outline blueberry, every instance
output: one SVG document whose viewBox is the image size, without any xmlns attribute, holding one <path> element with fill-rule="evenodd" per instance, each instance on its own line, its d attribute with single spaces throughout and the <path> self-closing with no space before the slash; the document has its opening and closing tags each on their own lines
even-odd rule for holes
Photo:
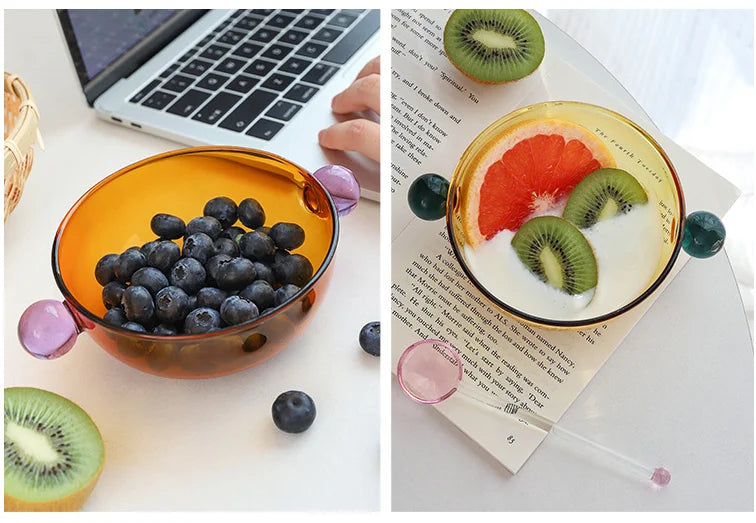
<svg viewBox="0 0 756 523">
<path fill-rule="evenodd" d="M 162 239 L 166 240 L 177 239 L 185 235 L 186 224 L 183 220 L 175 216 L 169 214 L 159 213 L 152 217 L 150 225 L 153 232 Z"/>
<path fill-rule="evenodd" d="M 203 265 L 211 257 L 215 254 L 214 249 L 213 240 L 206 234 L 202 232 L 190 234 L 186 239 L 183 246 L 183 256 L 187 258 L 195 258 Z M 187 231 L 190 229 L 187 225 Z"/>
<path fill-rule="evenodd" d="M 139 269 L 147 265 L 147 260 L 143 253 L 137 248 L 130 248 L 120 255 L 118 257 L 114 263 L 113 268 L 116 279 L 122 283 L 128 283 L 134 273 Z"/>
<path fill-rule="evenodd" d="M 267 282 L 274 286 L 277 281 L 273 269 L 268 265 L 262 262 L 256 261 L 253 264 L 255 268 L 257 280 L 262 280 Z"/>
<path fill-rule="evenodd" d="M 380 356 L 380 321 L 374 321 L 363 326 L 359 334 L 359 341 L 360 345 L 365 352 L 374 356 Z"/>
<path fill-rule="evenodd" d="M 175 263 L 170 272 L 170 284 L 181 288 L 188 294 L 194 294 L 205 285 L 206 272 L 202 264 L 194 258 L 181 258 Z"/>
<path fill-rule="evenodd" d="M 219 312 L 210 308 L 198 308 L 191 311 L 186 317 L 184 324 L 184 334 L 197 334 L 206 333 L 220 328 L 221 324 L 221 317 Z"/>
<path fill-rule="evenodd" d="M 160 239 L 156 239 L 146 243 L 140 248 L 140 250 L 148 259 L 150 253 L 155 246 L 161 241 Z"/>
<path fill-rule="evenodd" d="M 187 310 L 190 311 L 194 310 L 198 308 L 198 301 L 196 293 L 191 295 L 188 295 L 188 306 Z"/>
<path fill-rule="evenodd" d="M 274 254 L 275 250 L 275 245 L 272 239 L 264 233 L 254 231 L 244 234 L 239 241 L 239 249 L 242 256 L 254 261 L 266 258 Z"/>
<path fill-rule="evenodd" d="M 229 261 L 220 265 L 219 266 L 216 278 L 218 288 L 226 290 L 238 290 L 244 288 L 255 280 L 256 275 L 253 263 L 249 259 L 241 258 L 233 258 Z"/>
<path fill-rule="evenodd" d="M 235 242 L 237 236 L 245 234 L 247 231 L 240 227 L 236 226 L 232 226 L 227 228 L 221 233 L 221 237 L 229 239 Z"/>
<path fill-rule="evenodd" d="M 297 294 L 301 289 L 295 285 L 291 284 L 286 284 L 276 290 L 274 296 L 274 303 L 276 307 L 283 304 L 287 302 Z"/>
<path fill-rule="evenodd" d="M 218 220 L 211 216 L 205 216 L 192 219 L 186 226 L 186 235 L 190 236 L 197 233 L 203 233 L 208 235 L 212 240 L 218 238 L 223 228 Z"/>
<path fill-rule="evenodd" d="M 265 214 L 263 208 L 256 199 L 248 198 L 239 203 L 238 210 L 238 216 L 242 224 L 252 229 L 256 229 L 264 225 L 265 221 Z"/>
<path fill-rule="evenodd" d="M 142 286 L 148 289 L 154 297 L 160 290 L 169 285 L 169 282 L 167 278 L 159 269 L 152 267 L 143 267 L 135 272 L 132 276 L 130 284 Z"/>
<path fill-rule="evenodd" d="M 119 258 L 119 254 L 107 254 L 98 261 L 95 268 L 95 278 L 100 285 L 104 286 L 109 282 L 115 279 L 115 275 L 113 269 L 115 261 Z"/>
<path fill-rule="evenodd" d="M 174 286 L 167 286 L 159 291 L 156 296 L 155 303 L 155 315 L 158 321 L 169 324 L 180 324 L 184 319 L 190 310 L 189 296 L 182 288 Z"/>
<path fill-rule="evenodd" d="M 252 302 L 247 300 L 240 296 L 229 296 L 222 304 L 220 308 L 221 319 L 230 325 L 237 325 L 254 319 L 259 316 L 259 311 L 256 305 Z"/>
<path fill-rule="evenodd" d="M 179 334 L 176 328 L 170 325 L 163 324 L 159 324 L 152 329 L 152 334 L 164 336 L 173 336 Z"/>
<path fill-rule="evenodd" d="M 228 293 L 220 289 L 213 287 L 205 287 L 200 289 L 196 295 L 197 301 L 197 307 L 206 307 L 220 310 L 221 305 L 228 296 Z"/>
<path fill-rule="evenodd" d="M 304 286 L 312 278 L 313 272 L 313 267 L 307 258 L 298 254 L 293 254 L 280 260 L 274 267 L 274 271 L 277 281 L 283 284 L 291 283 L 300 287 Z"/>
<path fill-rule="evenodd" d="M 239 257 L 239 249 L 236 243 L 232 240 L 222 237 L 220 237 L 213 242 L 213 252 L 215 255 L 220 254 L 225 254 L 232 257 Z"/>
<path fill-rule="evenodd" d="M 147 333 L 147 331 L 145 327 L 139 323 L 131 321 L 130 321 L 121 325 L 121 327 L 125 329 L 142 333 Z"/>
<path fill-rule="evenodd" d="M 104 286 L 102 290 L 102 300 L 106 308 L 110 309 L 114 307 L 120 306 L 122 297 L 127 286 L 117 281 L 111 281 Z"/>
<path fill-rule="evenodd" d="M 217 285 L 217 276 L 220 266 L 230 261 L 234 258 L 225 254 L 219 254 L 210 258 L 205 265 L 206 273 L 206 280 L 209 285 Z"/>
<path fill-rule="evenodd" d="M 288 391 L 278 396 L 272 406 L 272 415 L 275 425 L 281 430 L 288 433 L 300 433 L 308 429 L 312 424 L 316 416 L 316 408 L 314 402 L 310 396 L 303 392 L 299 391 Z"/>
<path fill-rule="evenodd" d="M 152 249 L 147 258 L 148 265 L 154 267 L 167 274 L 175 263 L 181 258 L 181 248 L 175 243 L 169 240 L 161 241 Z"/>
<path fill-rule="evenodd" d="M 203 212 L 204 216 L 210 216 L 216 218 L 221 224 L 223 228 L 227 228 L 237 221 L 237 205 L 233 200 L 227 197 L 217 197 L 208 201 L 205 206 Z"/>
<path fill-rule="evenodd" d="M 128 322 L 128 318 L 126 317 L 125 313 L 121 307 L 113 307 L 106 312 L 103 318 L 105 322 L 112 325 L 121 326 L 125 323 Z"/>
<path fill-rule="evenodd" d="M 270 236 L 274 241 L 277 247 L 291 251 L 302 245 L 304 243 L 305 235 L 304 229 L 297 224 L 284 222 L 280 222 L 273 225 L 270 230 Z"/>
<path fill-rule="evenodd" d="M 147 288 L 133 285 L 126 288 L 122 297 L 122 305 L 127 318 L 132 322 L 138 322 L 143 324 L 148 323 L 152 320 L 155 311 L 154 302 L 152 296 Z"/>
<path fill-rule="evenodd" d="M 256 305 L 259 310 L 263 310 L 274 306 L 274 297 L 275 291 L 270 283 L 264 280 L 258 279 L 243 289 L 238 295 L 243 298 L 252 302 Z"/>
</svg>

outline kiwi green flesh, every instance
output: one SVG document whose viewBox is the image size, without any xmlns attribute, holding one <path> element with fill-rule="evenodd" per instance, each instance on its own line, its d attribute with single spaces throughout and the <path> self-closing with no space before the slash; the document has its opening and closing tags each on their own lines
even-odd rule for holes
<svg viewBox="0 0 756 523">
<path fill-rule="evenodd" d="M 597 263 L 591 246 L 581 232 L 573 225 L 562 218 L 551 216 L 540 216 L 532 219 L 523 224 L 514 236 L 511 243 L 520 259 L 530 271 L 543 281 L 569 294 L 582 294 L 597 285 Z"/>
<path fill-rule="evenodd" d="M 444 33 L 444 41 L 445 49 L 450 60 L 467 75 L 484 82 L 500 83 L 520 79 L 533 72 L 540 64 L 544 56 L 545 46 L 542 32 L 536 20 L 525 10 L 471 9 L 454 11 L 447 22 Z"/>
<path fill-rule="evenodd" d="M 5 388 L 5 434 L 4 438 L 5 460 L 5 494 L 17 499 L 32 502 L 43 502 L 61 499 L 76 492 L 88 484 L 97 474 L 104 459 L 104 444 L 99 431 L 89 416 L 79 406 L 56 394 L 36 388 Z"/>
<path fill-rule="evenodd" d="M 647 203 L 648 199 L 647 193 L 638 181 L 630 174 L 624 170 L 613 168 L 603 168 L 595 171 L 584 178 L 573 190 L 569 197 L 562 216 L 580 228 L 589 228 L 598 222 L 630 211 L 634 206 Z"/>
</svg>

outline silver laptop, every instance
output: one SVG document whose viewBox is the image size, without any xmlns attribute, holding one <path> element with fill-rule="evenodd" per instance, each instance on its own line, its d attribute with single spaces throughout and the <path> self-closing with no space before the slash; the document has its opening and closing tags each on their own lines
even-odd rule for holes
<svg viewBox="0 0 756 523">
<path fill-rule="evenodd" d="M 343 9 L 282 10 L 272 9 L 225 10 L 57 10 L 58 19 L 87 101 L 105 120 L 190 145 L 211 144 L 234 145 L 264 150 L 283 156 L 311 172 L 328 163 L 348 166 L 359 179 L 364 197 L 379 200 L 379 164 L 357 154 L 322 149 L 317 142 L 317 132 L 342 119 L 331 113 L 331 98 L 349 85 L 366 62 L 379 54 L 379 11 Z"/>
</svg>

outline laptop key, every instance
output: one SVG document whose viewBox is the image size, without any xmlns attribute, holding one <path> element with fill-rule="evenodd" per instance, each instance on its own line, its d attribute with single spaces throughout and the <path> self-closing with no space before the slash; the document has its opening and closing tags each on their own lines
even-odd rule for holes
<svg viewBox="0 0 756 523">
<path fill-rule="evenodd" d="M 340 68 L 322 63 L 318 63 L 310 69 L 301 79 L 301 81 L 320 85 L 324 85 Z"/>
<path fill-rule="evenodd" d="M 253 121 L 277 98 L 277 94 L 261 90 L 257 90 L 253 92 L 241 103 L 237 107 L 230 115 L 219 124 L 219 126 L 233 131 L 240 132 L 244 131 L 249 125 Z"/>
<path fill-rule="evenodd" d="M 222 36 L 218 38 L 218 42 L 223 43 L 232 44 L 236 44 L 245 38 L 246 34 L 242 32 L 232 30 L 228 30 L 230 31 L 225 32 Z"/>
<path fill-rule="evenodd" d="M 288 31 L 282 36 L 279 39 L 280 42 L 289 44 L 296 45 L 302 42 L 308 35 L 309 33 L 293 29 Z"/>
<path fill-rule="evenodd" d="M 166 78 L 176 71 L 181 65 L 180 63 L 174 63 L 166 69 L 160 74 L 159 78 L 165 79 Z"/>
<path fill-rule="evenodd" d="M 295 54 L 311 58 L 316 58 L 322 54 L 328 46 L 322 44 L 316 43 L 310 41 L 304 44 L 297 50 Z"/>
<path fill-rule="evenodd" d="M 300 105 L 282 100 L 280 100 L 273 105 L 269 111 L 264 114 L 267 116 L 281 120 L 288 121 L 303 107 Z"/>
<path fill-rule="evenodd" d="M 245 66 L 247 62 L 243 60 L 234 58 L 226 58 L 219 64 L 215 68 L 215 70 L 222 72 L 231 74 L 235 73 Z"/>
<path fill-rule="evenodd" d="M 194 51 L 190 50 L 180 57 L 177 61 L 181 63 L 185 62 L 188 60 L 195 54 Z"/>
<path fill-rule="evenodd" d="M 160 84 L 160 80 L 153 80 L 133 96 L 129 101 L 133 103 L 138 103 L 154 89 Z"/>
<path fill-rule="evenodd" d="M 272 44 L 262 55 L 262 57 L 269 58 L 276 60 L 281 60 L 293 51 L 292 47 L 276 44 Z"/>
<path fill-rule="evenodd" d="M 168 105 L 171 101 L 175 99 L 177 95 L 168 93 L 161 91 L 156 91 L 147 98 L 142 104 L 144 106 L 156 109 L 161 110 Z"/>
<path fill-rule="evenodd" d="M 270 140 L 283 128 L 284 124 L 262 118 L 252 126 L 245 134 L 265 140 Z"/>
<path fill-rule="evenodd" d="M 185 76 L 180 74 L 176 74 L 162 85 L 163 88 L 168 90 L 180 93 L 190 86 L 194 79 L 193 77 Z"/>
<path fill-rule="evenodd" d="M 372 10 L 354 26 L 351 31 L 346 34 L 322 59 L 326 61 L 338 64 L 343 64 L 378 30 L 380 22 L 379 10 Z"/>
<path fill-rule="evenodd" d="M 222 75 L 211 72 L 204 76 L 195 86 L 214 91 L 218 89 L 231 78 L 228 76 Z"/>
<path fill-rule="evenodd" d="M 313 9 L 309 11 L 312 13 L 317 14 L 325 16 L 329 15 L 335 11 L 332 9 Z"/>
<path fill-rule="evenodd" d="M 276 10 L 273 9 L 252 9 L 251 13 L 263 16 L 267 16 L 271 14 Z"/>
<path fill-rule="evenodd" d="M 232 47 L 214 44 L 207 48 L 204 52 L 200 54 L 200 57 L 205 58 L 212 60 L 217 60 L 223 57 Z"/>
<path fill-rule="evenodd" d="M 264 76 L 268 74 L 277 64 L 266 60 L 259 59 L 254 61 L 251 65 L 244 70 L 244 72 L 252 74 L 259 76 Z"/>
<path fill-rule="evenodd" d="M 306 70 L 308 66 L 312 64 L 312 62 L 303 58 L 295 57 L 290 57 L 284 64 L 280 66 L 278 70 L 281 71 L 297 75 L 301 73 Z"/>
<path fill-rule="evenodd" d="M 282 9 L 282 11 L 290 13 L 297 15 L 305 11 L 302 9 Z"/>
<path fill-rule="evenodd" d="M 311 39 L 329 43 L 330 43 L 336 40 L 343 32 L 340 30 L 329 28 L 321 28 Z"/>
<path fill-rule="evenodd" d="M 290 76 L 277 73 L 273 73 L 262 85 L 262 87 L 267 88 L 278 91 L 282 91 L 288 87 L 296 78 Z"/>
<path fill-rule="evenodd" d="M 267 21 L 266 25 L 279 28 L 284 28 L 288 26 L 295 18 L 295 16 L 289 16 L 280 14 L 273 17 Z"/>
<path fill-rule="evenodd" d="M 258 83 L 259 79 L 249 76 L 242 74 L 237 75 L 231 82 L 226 85 L 225 89 L 234 91 L 242 93 L 247 93 Z"/>
<path fill-rule="evenodd" d="M 236 49 L 232 54 L 236 56 L 240 56 L 246 58 L 252 58 L 263 49 L 263 46 L 247 42 L 245 42 Z"/>
<path fill-rule="evenodd" d="M 197 76 L 204 74 L 213 64 L 209 62 L 202 60 L 196 59 L 189 63 L 181 69 L 181 72 L 192 75 Z"/>
<path fill-rule="evenodd" d="M 239 30 L 248 32 L 252 30 L 262 23 L 262 19 L 252 16 L 246 16 L 237 21 L 234 27 L 239 29 Z"/>
<path fill-rule="evenodd" d="M 217 94 L 194 115 L 192 119 L 206 123 L 213 124 L 217 122 L 223 115 L 241 99 L 241 96 L 225 92 L 221 92 Z"/>
<path fill-rule="evenodd" d="M 191 89 L 166 110 L 166 112 L 177 115 L 187 117 L 189 116 L 211 96 L 211 94 L 197 90 Z"/>
<path fill-rule="evenodd" d="M 282 96 L 286 99 L 304 103 L 308 102 L 318 91 L 318 88 L 297 83 L 285 94 Z"/>
<path fill-rule="evenodd" d="M 295 27 L 299 27 L 307 29 L 313 29 L 319 26 L 325 19 L 315 16 L 307 15 L 300 19 L 295 25 Z"/>
<path fill-rule="evenodd" d="M 198 46 L 203 47 L 211 41 L 212 41 L 213 37 L 212 35 L 206 35 L 198 44 Z"/>
<path fill-rule="evenodd" d="M 345 28 L 351 26 L 358 17 L 354 15 L 345 13 L 342 11 L 331 19 L 328 24 Z"/>
<path fill-rule="evenodd" d="M 279 32 L 275 30 L 264 28 L 254 33 L 249 39 L 252 40 L 263 43 L 267 43 L 271 41 Z"/>
</svg>

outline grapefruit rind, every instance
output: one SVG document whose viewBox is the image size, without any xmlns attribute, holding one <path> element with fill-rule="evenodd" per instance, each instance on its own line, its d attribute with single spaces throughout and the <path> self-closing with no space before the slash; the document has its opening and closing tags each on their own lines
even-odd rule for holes
<svg viewBox="0 0 756 523">
<path fill-rule="evenodd" d="M 489 167 L 495 162 L 500 160 L 506 152 L 520 142 L 538 135 L 559 135 L 563 137 L 566 143 L 572 140 L 578 140 L 586 147 L 600 164 L 601 168 L 610 167 L 617 167 L 614 158 L 604 144 L 595 135 L 580 125 L 557 119 L 535 119 L 521 122 L 514 126 L 506 129 L 497 136 L 489 141 L 478 153 L 471 163 L 474 170 L 469 176 L 468 186 L 462 206 L 462 223 L 467 242 L 474 248 L 486 241 L 485 236 L 479 230 L 477 218 L 479 214 L 479 195 Z"/>
</svg>

